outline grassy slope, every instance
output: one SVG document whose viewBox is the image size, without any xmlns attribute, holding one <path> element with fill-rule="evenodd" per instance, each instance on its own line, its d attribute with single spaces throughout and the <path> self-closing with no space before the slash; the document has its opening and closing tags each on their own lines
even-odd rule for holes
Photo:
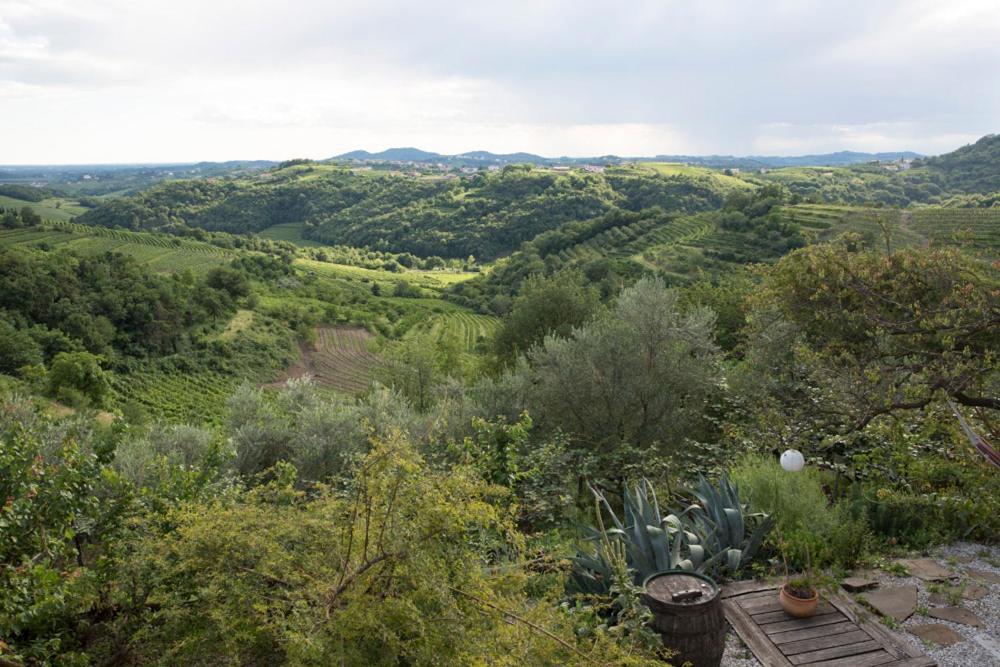
<svg viewBox="0 0 1000 667">
<path fill-rule="evenodd" d="M 302 233 L 306 223 L 285 223 L 274 225 L 258 233 L 258 235 L 263 238 L 278 241 L 286 241 L 301 247 L 324 247 L 324 244 L 305 238 Z"/>
<path fill-rule="evenodd" d="M 76 200 L 64 198 L 49 198 L 36 203 L 13 198 L 6 196 L 0 196 L 0 208 L 13 208 L 19 210 L 27 205 L 45 220 L 66 221 L 83 213 L 89 209 L 80 205 Z"/>
<path fill-rule="evenodd" d="M 651 170 L 662 176 L 708 177 L 724 189 L 737 189 L 742 190 L 753 189 L 753 185 L 743 179 L 725 174 L 722 171 L 677 163 L 655 162 L 646 162 L 638 164 L 637 169 Z"/>
<path fill-rule="evenodd" d="M 404 281 L 421 288 L 438 291 L 450 285 L 470 279 L 479 274 L 472 272 L 409 270 L 405 272 L 399 273 L 300 258 L 295 260 L 296 265 L 304 270 L 328 277 L 352 279 L 372 283 L 378 283 L 390 293 L 395 284 Z"/>
</svg>

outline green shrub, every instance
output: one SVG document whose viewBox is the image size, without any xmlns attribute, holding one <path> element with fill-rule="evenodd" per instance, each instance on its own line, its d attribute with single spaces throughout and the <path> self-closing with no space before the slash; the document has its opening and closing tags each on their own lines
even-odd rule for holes
<svg viewBox="0 0 1000 667">
<path fill-rule="evenodd" d="M 101 408 L 110 389 L 107 373 L 101 367 L 101 357 L 85 352 L 61 352 L 55 356 L 49 374 L 49 388 L 50 394 L 61 400 L 66 400 L 76 407 L 87 405 Z"/>
<path fill-rule="evenodd" d="M 779 530 L 786 535 L 804 526 L 824 526 L 830 521 L 827 497 L 823 491 L 819 471 L 809 467 L 797 473 L 790 473 L 782 469 L 775 459 L 759 455 L 750 455 L 740 461 L 731 471 L 730 476 L 740 489 L 741 496 L 747 500 L 754 509 L 765 512 L 773 516 Z"/>
<path fill-rule="evenodd" d="M 98 592 L 107 574 L 105 567 L 116 550 L 129 497 L 112 473 L 103 466 L 93 447 L 95 441 L 82 423 L 55 424 L 28 402 L 15 400 L 0 405 L 0 543 L 0 656 L 14 658 L 13 664 L 72 665 L 95 664 L 82 653 L 82 627 L 103 602 Z"/>
<path fill-rule="evenodd" d="M 888 541 L 915 548 L 963 539 L 996 543 L 1000 536 L 1000 476 L 968 442 L 951 413 L 941 406 L 927 409 L 923 423 L 883 424 L 876 431 L 878 446 L 852 457 L 854 466 L 863 476 L 863 483 L 852 490 L 855 504 L 866 514 L 875 534 Z"/>
<path fill-rule="evenodd" d="M 731 470 L 731 475 L 753 510 L 769 513 L 774 519 L 778 528 L 776 535 L 785 542 L 785 552 L 790 566 L 802 568 L 809 557 L 815 567 L 835 566 L 850 569 L 870 550 L 871 532 L 865 520 L 864 512 L 847 501 L 831 505 L 823 489 L 820 472 L 810 467 L 796 473 L 785 472 L 775 460 L 763 456 L 753 455 L 745 458 Z"/>
<path fill-rule="evenodd" d="M 992 492 L 984 486 L 978 495 L 939 493 L 914 493 L 906 490 L 866 485 L 861 493 L 861 502 L 867 513 L 868 521 L 878 536 L 910 548 L 922 548 L 930 545 L 968 539 L 996 542 L 1000 533 L 1000 510 L 996 491 Z"/>
<path fill-rule="evenodd" d="M 319 489 L 312 495 L 297 491 L 292 466 L 280 464 L 270 483 L 232 497 L 180 504 L 169 513 L 171 531 L 144 537 L 122 570 L 123 594 L 131 594 L 130 582 L 141 581 L 145 589 L 123 605 L 137 628 L 129 640 L 130 662 L 153 665 L 284 664 L 304 665 L 577 664 L 653 665 L 657 663 L 609 635 L 586 637 L 569 626 L 573 619 L 549 599 L 540 604 L 526 600 L 519 575 L 491 576 L 483 562 L 509 539 L 520 541 L 505 512 L 493 503 L 502 490 L 480 481 L 477 471 L 461 467 L 440 471 L 431 469 L 408 443 L 397 437 L 389 442 L 376 439 L 345 490 Z"/>
</svg>

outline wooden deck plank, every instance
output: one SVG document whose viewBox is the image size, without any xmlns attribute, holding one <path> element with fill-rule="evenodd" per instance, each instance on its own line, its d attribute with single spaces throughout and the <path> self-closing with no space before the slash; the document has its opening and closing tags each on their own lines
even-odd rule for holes
<svg viewBox="0 0 1000 667">
<path fill-rule="evenodd" d="M 821 637 L 793 642 L 788 643 L 778 647 L 784 656 L 791 656 L 797 654 L 826 648 L 830 648 L 857 643 L 871 639 L 870 635 L 862 630 L 857 629 L 852 631 L 831 636 Z"/>
<path fill-rule="evenodd" d="M 927 658 L 920 651 L 903 640 L 895 636 L 868 612 L 848 598 L 840 594 L 835 594 L 829 597 L 831 604 L 875 639 L 883 644 L 889 652 L 894 653 L 900 659 L 908 657 L 919 658 Z"/>
<path fill-rule="evenodd" d="M 891 665 L 896 662 L 896 658 L 891 654 L 883 650 L 870 653 L 840 658 L 832 660 L 810 663 L 807 667 L 875 667 L 881 665 Z"/>
<path fill-rule="evenodd" d="M 741 598 L 734 599 L 738 604 L 752 616 L 756 617 L 761 614 L 782 611 L 783 609 L 776 593 L 772 591 L 769 595 L 758 597 L 745 601 Z M 833 612 L 836 609 L 826 601 L 821 601 L 817 607 L 817 614 L 824 614 Z"/>
<path fill-rule="evenodd" d="M 793 667 L 793 665 L 759 629 L 754 623 L 747 612 L 734 602 L 727 600 L 723 602 L 724 614 L 739 636 L 757 658 L 761 662 L 768 667 Z"/>
<path fill-rule="evenodd" d="M 826 614 L 821 614 L 808 618 L 802 619 L 791 617 L 783 611 L 751 617 L 755 623 L 763 629 L 766 634 L 770 635 L 789 630 L 800 629 L 815 627 L 843 622 L 850 620 L 838 611 Z"/>
<path fill-rule="evenodd" d="M 854 656 L 882 649 L 881 645 L 875 640 L 869 640 L 853 644 L 798 654 L 789 658 L 793 665 L 805 665 L 825 660 L 849 656 Z"/>
<path fill-rule="evenodd" d="M 768 591 L 764 591 L 754 592 L 744 595 L 738 597 L 739 602 L 747 604 L 751 602 L 758 602 L 762 600 L 770 600 L 775 597 L 775 593 L 773 589 Z"/>
<path fill-rule="evenodd" d="M 744 596 L 751 593 L 774 590 L 780 585 L 780 581 L 771 579 L 773 580 L 751 580 L 731 583 L 725 586 L 722 591 L 721 598 L 725 599 L 736 596 Z"/>
<path fill-rule="evenodd" d="M 857 631 L 858 627 L 854 624 L 846 620 L 837 624 L 792 630 L 768 635 L 770 640 L 781 648 L 781 645 L 801 640 L 820 637 L 833 636 L 849 632 Z"/>
<path fill-rule="evenodd" d="M 768 596 L 746 601 L 736 598 L 735 602 L 748 613 L 752 615 L 782 610 L 780 603 L 776 596 Z"/>
<path fill-rule="evenodd" d="M 725 586 L 721 595 L 726 618 L 757 658 L 767 667 L 899 667 L 936 667 L 936 662 L 893 634 L 853 601 L 838 593 L 828 594 L 820 605 L 818 615 L 807 619 L 794 619 L 781 609 L 776 590 L 780 582 L 739 582 L 740 586 Z"/>
</svg>

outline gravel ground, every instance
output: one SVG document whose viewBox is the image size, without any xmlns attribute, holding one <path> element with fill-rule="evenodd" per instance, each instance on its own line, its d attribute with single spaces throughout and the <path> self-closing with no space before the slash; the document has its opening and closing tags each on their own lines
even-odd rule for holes
<svg viewBox="0 0 1000 667">
<path fill-rule="evenodd" d="M 879 571 L 874 574 L 881 586 L 918 585 L 917 612 L 894 631 L 896 635 L 935 659 L 940 667 L 1000 667 L 1000 584 L 983 581 L 968 576 L 965 569 L 970 567 L 1000 575 L 1000 548 L 971 543 L 957 543 L 932 550 L 931 557 L 955 573 L 958 578 L 951 583 L 975 583 L 988 589 L 988 594 L 980 600 L 962 600 L 960 605 L 976 614 L 984 622 L 981 629 L 929 617 L 924 614 L 937 605 L 931 604 L 928 583 L 914 577 L 898 577 Z M 906 629 L 928 623 L 941 623 L 963 636 L 966 640 L 949 647 L 943 647 L 924 642 Z M 730 628 L 722 663 L 723 667 L 757 667 L 761 664 Z"/>
<path fill-rule="evenodd" d="M 722 667 L 758 667 L 762 664 L 755 658 L 750 650 L 730 627 L 726 639 L 726 645 L 722 663 Z"/>
<path fill-rule="evenodd" d="M 1000 584 L 982 581 L 967 576 L 965 568 L 970 567 L 1000 575 L 1000 548 L 970 543 L 959 543 L 935 549 L 931 555 L 935 560 L 960 576 L 959 582 L 975 583 L 988 589 L 989 593 L 980 600 L 962 600 L 959 605 L 971 611 L 982 620 L 984 628 L 977 628 L 925 616 L 926 611 L 936 606 L 929 601 L 928 584 L 915 578 L 901 578 L 888 576 L 880 572 L 877 577 L 884 585 L 910 583 L 919 585 L 917 612 L 901 625 L 903 631 L 897 631 L 898 635 L 938 661 L 939 667 L 1000 667 Z M 905 629 L 928 623 L 939 623 L 947 626 L 967 639 L 950 647 L 943 647 L 923 642 Z"/>
</svg>

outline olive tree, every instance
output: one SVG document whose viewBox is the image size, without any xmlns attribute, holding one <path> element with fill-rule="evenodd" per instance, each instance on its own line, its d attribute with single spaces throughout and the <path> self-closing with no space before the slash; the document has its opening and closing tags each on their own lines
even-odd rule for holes
<svg viewBox="0 0 1000 667">
<path fill-rule="evenodd" d="M 614 306 L 604 315 L 576 329 L 566 338 L 551 336 L 529 354 L 527 401 L 545 426 L 565 431 L 577 445 L 602 454 L 612 454 L 624 445 L 665 452 L 698 433 L 708 397 L 721 380 L 717 348 L 713 341 L 714 314 L 707 308 L 695 308 L 682 315 L 678 302 L 678 294 L 658 279 L 645 279 L 623 291 Z"/>
</svg>

